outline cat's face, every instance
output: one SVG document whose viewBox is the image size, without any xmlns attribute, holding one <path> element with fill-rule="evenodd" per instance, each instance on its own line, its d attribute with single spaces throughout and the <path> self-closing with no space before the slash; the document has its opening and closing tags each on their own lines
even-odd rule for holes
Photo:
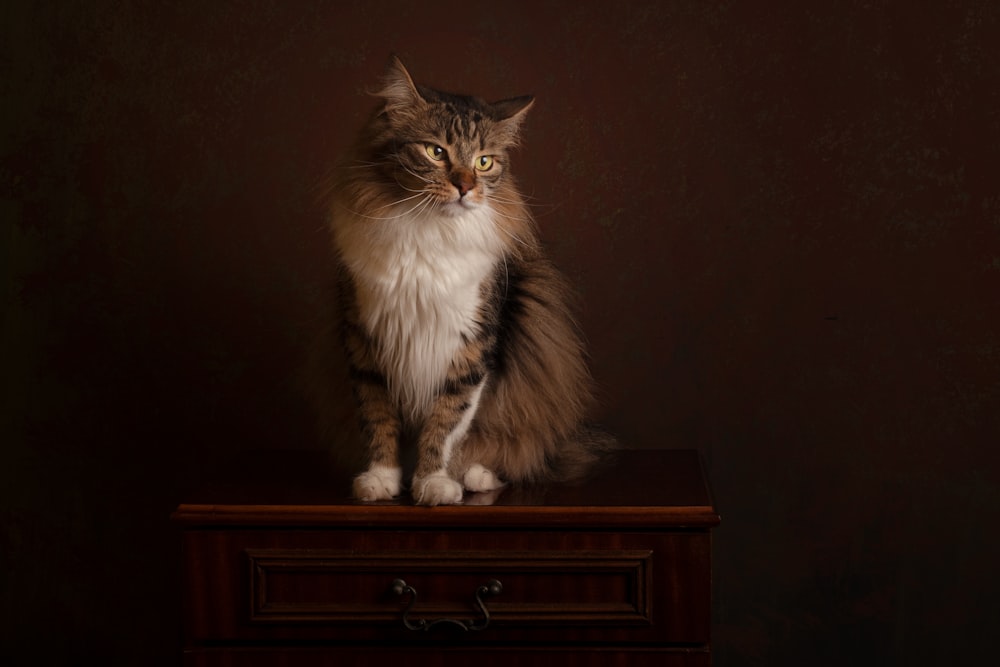
<svg viewBox="0 0 1000 667">
<path fill-rule="evenodd" d="M 393 156 L 397 163 L 393 179 L 404 192 L 415 195 L 414 201 L 424 201 L 428 209 L 435 209 L 447 214 L 454 214 L 486 205 L 495 194 L 507 168 L 508 146 L 494 130 L 496 122 L 480 111 L 463 104 L 431 102 L 426 104 L 416 118 L 407 119 L 407 126 L 399 129 L 402 140 L 395 143 Z"/>
<path fill-rule="evenodd" d="M 396 195 L 400 202 L 412 202 L 415 211 L 436 211 L 446 215 L 456 215 L 502 200 L 501 186 L 507 170 L 509 149 L 516 144 L 519 125 L 531 102 L 528 97 L 491 104 L 477 98 L 452 95 L 414 85 L 402 65 L 396 61 L 383 94 L 387 104 L 375 121 L 381 124 L 379 159 L 390 176 L 385 185 L 398 188 Z"/>
</svg>

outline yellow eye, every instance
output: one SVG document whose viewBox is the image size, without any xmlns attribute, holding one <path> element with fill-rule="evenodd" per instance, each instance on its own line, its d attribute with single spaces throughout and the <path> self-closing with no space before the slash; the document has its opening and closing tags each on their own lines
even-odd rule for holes
<svg viewBox="0 0 1000 667">
<path fill-rule="evenodd" d="M 426 144 L 425 147 L 426 152 L 433 160 L 438 161 L 443 160 L 446 154 L 445 150 L 441 147 L 437 145 L 431 144 Z"/>
<path fill-rule="evenodd" d="M 480 171 L 487 171 L 493 167 L 494 161 L 492 156 L 485 155 L 478 157 L 475 163 L 475 168 Z"/>
</svg>

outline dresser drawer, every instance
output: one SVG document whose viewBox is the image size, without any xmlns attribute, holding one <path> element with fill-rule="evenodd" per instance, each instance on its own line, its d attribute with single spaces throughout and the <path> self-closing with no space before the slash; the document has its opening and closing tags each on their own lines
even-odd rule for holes
<svg viewBox="0 0 1000 667">
<path fill-rule="evenodd" d="M 418 530 L 203 530 L 188 530 L 184 536 L 187 635 L 198 642 L 265 641 L 380 641 L 433 643 L 553 641 L 571 643 L 640 642 L 691 644 L 707 643 L 709 635 L 710 537 L 707 531 L 642 532 Z"/>
</svg>

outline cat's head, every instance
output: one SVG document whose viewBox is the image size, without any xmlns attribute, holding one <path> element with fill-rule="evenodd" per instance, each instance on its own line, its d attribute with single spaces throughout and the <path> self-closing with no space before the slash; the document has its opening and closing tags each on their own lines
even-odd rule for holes
<svg viewBox="0 0 1000 667">
<path fill-rule="evenodd" d="M 521 124 L 533 101 L 533 97 L 525 96 L 489 103 L 479 98 L 442 92 L 415 83 L 401 62 L 393 56 L 382 89 L 376 94 L 385 102 L 372 122 L 371 146 L 386 187 L 398 187 L 398 198 L 411 197 L 415 205 L 424 202 L 425 209 L 453 215 L 500 200 L 508 165 L 509 150 L 516 145 Z"/>
</svg>

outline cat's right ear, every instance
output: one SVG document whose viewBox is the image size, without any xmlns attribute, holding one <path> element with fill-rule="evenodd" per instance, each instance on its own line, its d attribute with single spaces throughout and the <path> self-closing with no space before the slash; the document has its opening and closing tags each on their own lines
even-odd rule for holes
<svg viewBox="0 0 1000 667">
<path fill-rule="evenodd" d="M 419 106 L 425 103 L 410 75 L 398 57 L 392 54 L 384 80 L 383 87 L 376 95 L 386 100 L 383 112 L 390 113 L 394 110 Z"/>
</svg>

